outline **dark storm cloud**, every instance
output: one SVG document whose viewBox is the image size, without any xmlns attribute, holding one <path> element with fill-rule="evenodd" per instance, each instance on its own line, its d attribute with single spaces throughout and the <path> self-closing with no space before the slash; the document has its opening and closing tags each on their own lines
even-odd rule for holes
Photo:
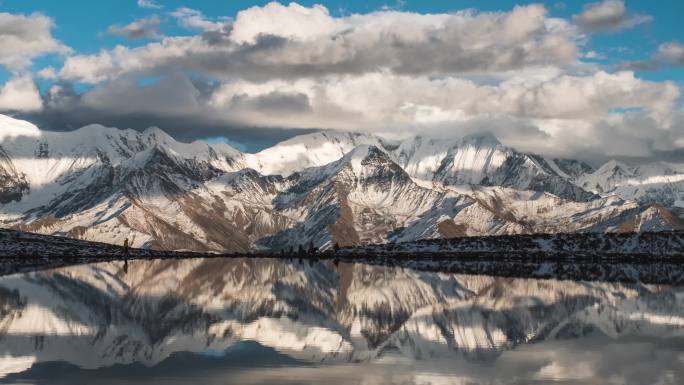
<svg viewBox="0 0 684 385">
<path fill-rule="evenodd" d="M 141 131 L 149 127 L 159 127 L 179 140 L 190 141 L 202 138 L 225 136 L 232 141 L 244 144 L 248 151 L 259 150 L 296 135 L 314 131 L 310 129 L 286 129 L 275 126 L 260 126 L 258 130 L 235 119 L 230 119 L 231 113 L 269 113 L 280 114 L 309 109 L 308 102 L 305 95 L 291 95 L 274 93 L 260 97 L 239 97 L 227 111 L 219 113 L 206 104 L 216 87 L 212 82 L 198 79 L 191 80 L 180 75 L 170 75 L 142 88 L 133 78 L 120 79 L 97 87 L 87 93 L 77 93 L 71 83 L 63 82 L 54 86 L 44 97 L 44 108 L 40 111 L 24 113 L 19 116 L 34 122 L 43 129 L 58 131 L 69 131 L 94 123 L 121 128 L 130 128 Z"/>
<path fill-rule="evenodd" d="M 252 127 L 210 118 L 203 119 L 196 116 L 174 117 L 162 116 L 149 113 L 139 113 L 121 114 L 114 112 L 76 106 L 68 109 L 55 109 L 47 108 L 39 113 L 24 113 L 16 116 L 31 121 L 43 129 L 55 131 L 70 131 L 94 123 L 112 127 L 129 128 L 140 131 L 150 127 L 158 127 L 171 135 L 179 141 L 190 142 L 201 138 L 224 137 L 233 142 L 241 144 L 249 152 L 255 152 L 297 135 L 318 131 L 314 129 L 299 129 L 271 127 Z"/>
<path fill-rule="evenodd" d="M 232 98 L 230 102 L 231 110 L 247 110 L 256 112 L 273 113 L 300 113 L 310 111 L 310 107 L 307 95 L 303 94 L 286 94 L 275 92 L 255 97 L 243 95 L 237 95 Z"/>
</svg>

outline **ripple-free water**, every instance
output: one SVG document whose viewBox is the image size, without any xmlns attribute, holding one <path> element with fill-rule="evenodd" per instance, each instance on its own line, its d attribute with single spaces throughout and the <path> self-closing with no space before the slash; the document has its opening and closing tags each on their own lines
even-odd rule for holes
<svg viewBox="0 0 684 385">
<path fill-rule="evenodd" d="M 121 262 L 76 266 L 0 278 L 0 383 L 55 384 L 415 384 L 684 384 L 684 287 L 615 283 L 503 278 L 418 271 L 413 269 L 320 261 L 315 263 L 267 259 L 211 259 L 131 261 L 126 272 Z"/>
</svg>

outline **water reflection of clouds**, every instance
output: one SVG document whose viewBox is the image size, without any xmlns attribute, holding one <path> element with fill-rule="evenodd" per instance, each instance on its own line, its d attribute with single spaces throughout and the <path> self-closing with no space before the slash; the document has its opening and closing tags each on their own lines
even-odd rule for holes
<svg viewBox="0 0 684 385">
<path fill-rule="evenodd" d="M 680 384 L 684 379 L 684 368 L 681 364 L 680 359 L 684 353 L 684 340 L 679 339 L 679 344 L 673 344 L 664 339 L 650 338 L 630 338 L 614 340 L 604 336 L 594 334 L 581 339 L 557 340 L 536 344 L 521 346 L 517 349 L 505 352 L 496 363 L 495 372 L 501 381 L 508 374 L 546 383 L 554 383 L 558 381 L 587 384 L 632 384 L 636 385 L 655 384 Z M 520 367 L 537 367 L 527 373 L 521 373 Z"/>
<path fill-rule="evenodd" d="M 566 382 L 574 384 L 598 385 L 611 384 L 640 385 L 656 384 L 669 385 L 681 384 L 684 379 L 684 339 L 668 340 L 653 338 L 630 338 L 614 340 L 596 333 L 577 340 L 557 340 L 521 346 L 503 353 L 495 362 L 487 364 L 460 359 L 441 359 L 408 361 L 403 357 L 385 357 L 375 363 L 314 365 L 291 359 L 282 354 L 254 343 L 241 343 L 223 352 L 204 354 L 179 353 L 154 367 L 138 365 L 122 365 L 94 370 L 79 369 L 75 366 L 67 367 L 62 364 L 43 364 L 7 378 L 8 383 L 18 383 L 86 385 L 97 379 L 101 384 L 130 384 L 134 383 L 181 384 L 191 380 L 198 384 L 322 384 L 337 385 L 353 383 L 367 385 L 410 384 L 420 385 L 463 384 L 553 384 Z M 60 372 L 59 379 L 54 377 L 56 371 Z"/>
<path fill-rule="evenodd" d="M 684 306 L 680 288 L 530 279 L 499 279 L 489 277 L 430 273 L 401 268 L 359 265 L 307 264 L 278 260 L 211 259 L 174 261 L 133 261 L 127 274 L 122 274 L 120 264 L 102 263 L 0 278 L 3 329 L 0 333 L 0 372 L 11 373 L 2 382 L 85 384 L 97 383 L 228 383 L 251 384 L 291 383 L 304 384 L 518 384 L 563 382 L 585 384 L 675 384 L 684 381 L 684 329 L 681 324 Z"/>
<path fill-rule="evenodd" d="M 652 338 L 630 338 L 614 340 L 599 334 L 593 334 L 578 340 L 558 340 L 520 346 L 504 353 L 493 363 L 481 363 L 460 359 L 435 359 L 409 362 L 403 357 L 386 357 L 374 363 L 314 365 L 291 359 L 281 354 L 253 343 L 245 343 L 220 354 L 177 354 L 157 366 L 126 365 L 90 370 L 47 364 L 7 378 L 11 381 L 44 384 L 58 384 L 85 385 L 96 379 L 103 384 L 125 384 L 141 382 L 160 384 L 182 384 L 190 382 L 206 384 L 323 384 L 334 385 L 349 384 L 378 385 L 401 384 L 412 385 L 471 384 L 493 385 L 506 384 L 550 384 L 565 383 L 594 385 L 615 384 L 638 385 L 675 385 L 684 382 L 684 340 L 668 340 Z M 53 372 L 59 368 L 60 377 L 56 379 Z"/>
</svg>

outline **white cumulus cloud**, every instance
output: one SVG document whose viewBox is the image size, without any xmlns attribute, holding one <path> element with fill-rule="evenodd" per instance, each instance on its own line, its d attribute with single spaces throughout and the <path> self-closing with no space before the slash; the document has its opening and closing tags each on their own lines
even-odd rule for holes
<svg viewBox="0 0 684 385">
<path fill-rule="evenodd" d="M 633 14 L 629 13 L 625 5 L 624 0 L 605 0 L 595 3 L 591 3 L 585 6 L 583 12 L 573 17 L 574 21 L 579 25 L 590 32 L 613 31 L 617 31 L 627 29 L 643 23 L 651 22 L 653 19 L 650 15 Z"/>
<path fill-rule="evenodd" d="M 38 90 L 33 80 L 27 76 L 23 76 L 10 79 L 4 85 L 0 86 L 0 111 L 7 111 L 30 112 L 42 109 L 42 100 Z"/>
<path fill-rule="evenodd" d="M 178 23 L 183 27 L 191 29 L 197 29 L 205 31 L 212 31 L 221 30 L 229 24 L 225 18 L 215 21 L 208 18 L 199 11 L 197 10 L 185 7 L 182 7 L 170 13 L 171 16 L 177 19 Z"/>
<path fill-rule="evenodd" d="M 680 87 L 673 83 L 642 80 L 632 70 L 613 71 L 590 59 L 601 55 L 589 50 L 587 31 L 615 31 L 646 19 L 629 12 L 622 1 L 612 0 L 587 5 L 573 20 L 551 17 L 543 5 L 517 6 L 505 12 L 480 12 L 472 10 L 425 14 L 387 9 L 368 13 L 337 16 L 321 5 L 307 6 L 274 2 L 238 11 L 234 19 L 210 18 L 195 10 L 182 7 L 169 14 L 182 26 L 195 31 L 196 35 L 168 36 L 134 47 L 121 45 L 95 53 L 69 56 L 58 71 L 40 71 L 44 79 L 57 76 L 60 86 L 47 96 L 45 107 L 65 127 L 97 121 L 119 126 L 158 125 L 182 137 L 236 132 L 248 126 L 255 137 L 270 129 L 339 129 L 395 135 L 428 134 L 452 137 L 486 129 L 520 150 L 557 155 L 592 155 L 651 156 L 660 151 L 676 151 L 684 141 L 684 117 Z M 661 45 L 653 60 L 675 64 L 681 61 L 682 45 L 673 42 Z M 80 94 L 68 86 L 71 81 L 94 85 Z"/>
<path fill-rule="evenodd" d="M 0 64 L 12 71 L 17 71 L 29 66 L 34 58 L 51 53 L 65 54 L 71 52 L 69 48 L 54 38 L 50 32 L 54 25 L 52 18 L 36 13 L 29 15 L 18 15 L 7 13 L 0 13 Z"/>
<path fill-rule="evenodd" d="M 658 49 L 658 56 L 667 62 L 674 65 L 680 66 L 684 66 L 684 44 L 674 41 L 666 43 L 660 45 Z"/>
<path fill-rule="evenodd" d="M 110 26 L 107 30 L 109 34 L 120 36 L 130 39 L 152 38 L 156 38 L 160 36 L 158 31 L 161 21 L 159 17 L 155 15 L 149 17 L 136 20 L 124 26 L 114 25 Z"/>
<path fill-rule="evenodd" d="M 163 7 L 154 1 L 152 0 L 137 0 L 137 5 L 142 8 L 155 9 L 162 9 Z"/>
<path fill-rule="evenodd" d="M 69 80 L 96 82 L 130 73 L 170 69 L 197 71 L 224 78 L 260 79 L 308 77 L 331 74 L 365 73 L 385 69 L 398 73 L 421 74 L 444 74 L 506 71 L 534 66 L 561 65 L 576 63 L 579 55 L 576 41 L 577 33 L 570 24 L 562 20 L 549 18 L 544 6 L 534 5 L 514 8 L 511 12 L 477 13 L 472 11 L 429 15 L 406 12 L 388 11 L 334 18 L 322 5 L 308 8 L 293 4 L 287 6 L 271 3 L 263 7 L 255 7 L 239 12 L 230 32 L 219 31 L 217 25 L 204 25 L 203 19 L 192 22 L 205 31 L 202 35 L 167 38 L 160 42 L 136 48 L 119 47 L 93 55 L 76 55 L 66 60 L 60 75 Z"/>
</svg>

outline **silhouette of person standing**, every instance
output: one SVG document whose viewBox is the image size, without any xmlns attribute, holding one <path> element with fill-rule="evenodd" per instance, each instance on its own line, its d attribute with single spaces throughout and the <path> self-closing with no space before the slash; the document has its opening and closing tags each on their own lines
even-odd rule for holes
<svg viewBox="0 0 684 385">
<path fill-rule="evenodd" d="M 128 262 L 127 258 L 129 254 L 129 242 L 128 238 L 125 238 L 123 245 L 124 249 L 124 266 L 123 270 L 125 275 L 128 271 Z"/>
</svg>

